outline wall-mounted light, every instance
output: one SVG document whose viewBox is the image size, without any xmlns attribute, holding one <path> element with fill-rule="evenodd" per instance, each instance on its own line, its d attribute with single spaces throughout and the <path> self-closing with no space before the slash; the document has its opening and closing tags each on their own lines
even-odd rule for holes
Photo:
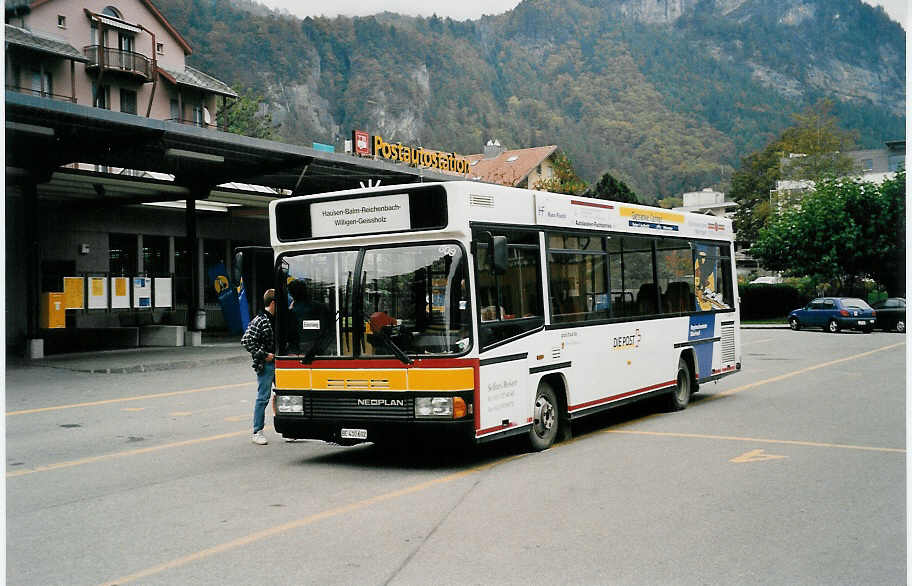
<svg viewBox="0 0 912 586">
<path fill-rule="evenodd" d="M 79 253 L 82 255 L 88 255 L 90 252 L 90 245 L 87 243 L 81 243 L 79 246 Z"/>
<path fill-rule="evenodd" d="M 181 149 L 169 148 L 165 150 L 165 157 L 185 159 L 213 163 L 224 163 L 224 156 Z"/>
</svg>

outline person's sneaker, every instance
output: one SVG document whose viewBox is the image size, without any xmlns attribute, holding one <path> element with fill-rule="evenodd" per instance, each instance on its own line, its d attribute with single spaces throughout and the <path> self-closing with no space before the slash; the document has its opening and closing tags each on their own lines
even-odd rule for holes
<svg viewBox="0 0 912 586">
<path fill-rule="evenodd" d="M 261 430 L 260 432 L 252 433 L 251 440 L 252 442 L 258 445 L 264 445 L 268 444 L 268 442 Z"/>
</svg>

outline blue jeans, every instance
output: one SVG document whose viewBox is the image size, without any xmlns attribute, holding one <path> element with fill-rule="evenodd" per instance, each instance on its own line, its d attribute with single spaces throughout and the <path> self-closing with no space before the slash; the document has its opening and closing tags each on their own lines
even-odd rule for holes
<svg viewBox="0 0 912 586">
<path fill-rule="evenodd" d="M 264 364 L 263 371 L 257 374 L 257 381 L 258 389 L 254 409 L 253 432 L 256 433 L 262 430 L 265 425 L 265 410 L 270 399 L 272 386 L 274 379 L 274 362 Z"/>
</svg>

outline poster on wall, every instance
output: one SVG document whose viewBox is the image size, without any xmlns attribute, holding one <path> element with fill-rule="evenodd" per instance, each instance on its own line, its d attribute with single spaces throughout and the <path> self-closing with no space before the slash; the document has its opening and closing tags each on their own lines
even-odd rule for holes
<svg viewBox="0 0 912 586">
<path fill-rule="evenodd" d="M 152 308 L 151 287 L 151 279 L 144 277 L 133 277 L 133 308 Z"/>
<path fill-rule="evenodd" d="M 84 309 L 85 285 L 83 277 L 63 277 L 64 292 L 64 305 L 65 309 Z"/>
<path fill-rule="evenodd" d="M 172 280 L 169 276 L 165 278 L 154 278 L 154 306 L 157 308 L 168 308 L 172 307 Z"/>
<path fill-rule="evenodd" d="M 108 305 L 108 283 L 106 277 L 88 277 L 88 309 L 107 309 Z"/>
<path fill-rule="evenodd" d="M 231 333 L 242 333 L 245 328 L 242 328 L 241 311 L 238 300 L 238 295 L 236 289 L 230 285 L 225 264 L 220 262 L 210 266 L 207 269 L 207 276 L 214 289 L 219 301 L 224 319 Z"/>
<path fill-rule="evenodd" d="M 127 277 L 111 277 L 111 309 L 125 309 L 130 307 L 129 292 L 128 286 L 129 280 Z"/>
</svg>

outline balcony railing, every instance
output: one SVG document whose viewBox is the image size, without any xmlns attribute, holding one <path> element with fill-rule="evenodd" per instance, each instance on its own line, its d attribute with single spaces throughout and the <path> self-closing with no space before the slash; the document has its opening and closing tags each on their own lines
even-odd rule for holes
<svg viewBox="0 0 912 586">
<path fill-rule="evenodd" d="M 90 61 L 86 64 L 86 68 L 96 68 L 100 66 L 100 57 L 103 57 L 105 71 L 111 71 L 124 72 L 140 76 L 146 80 L 150 80 L 152 76 L 151 59 L 139 53 L 95 45 L 84 46 L 84 55 Z"/>
<path fill-rule="evenodd" d="M 50 93 L 47 91 L 35 90 L 35 89 L 17 86 L 7 84 L 6 87 L 7 90 L 51 99 L 76 103 L 77 101 L 75 97 Z"/>
</svg>

